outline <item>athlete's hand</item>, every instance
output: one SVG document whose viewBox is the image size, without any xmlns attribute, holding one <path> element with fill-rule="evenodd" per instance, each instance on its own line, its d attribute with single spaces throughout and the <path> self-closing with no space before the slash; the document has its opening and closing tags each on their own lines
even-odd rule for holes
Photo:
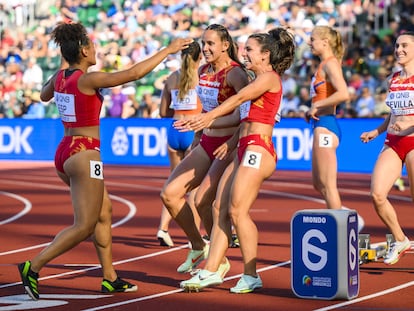
<svg viewBox="0 0 414 311">
<path fill-rule="evenodd" d="M 227 143 L 228 142 L 224 143 L 214 150 L 213 155 L 214 155 L 216 159 L 223 160 L 227 157 L 229 153 L 229 149 L 230 149 Z"/>
<path fill-rule="evenodd" d="M 174 39 L 166 48 L 168 49 L 169 53 L 170 54 L 174 54 L 186 48 L 188 48 L 189 44 L 191 44 L 194 40 L 190 38 L 176 38 L 178 39 Z"/>
<path fill-rule="evenodd" d="M 378 135 L 379 134 L 377 129 L 367 132 L 363 132 L 360 137 L 360 138 L 363 143 L 367 143 L 372 140 L 376 138 Z"/>
<path fill-rule="evenodd" d="M 203 113 L 188 119 L 178 120 L 172 125 L 181 132 L 190 131 L 192 130 L 196 132 L 209 127 L 213 121 L 210 116 L 209 113 Z"/>
<path fill-rule="evenodd" d="M 309 122 L 310 119 L 320 120 L 319 119 L 318 115 L 317 117 L 318 109 L 314 104 L 312 104 L 307 114 L 307 121 Z"/>
</svg>

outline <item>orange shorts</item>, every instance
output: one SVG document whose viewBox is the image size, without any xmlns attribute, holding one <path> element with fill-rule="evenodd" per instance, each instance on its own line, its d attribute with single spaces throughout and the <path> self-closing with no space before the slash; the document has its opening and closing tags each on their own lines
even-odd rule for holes
<svg viewBox="0 0 414 311">
<path fill-rule="evenodd" d="M 55 166 L 58 171 L 64 173 L 63 165 L 67 159 L 73 155 L 82 151 L 89 150 L 93 150 L 100 151 L 100 140 L 91 137 L 81 136 L 64 136 L 57 148 L 55 155 Z"/>
<path fill-rule="evenodd" d="M 272 156 L 274 158 L 275 162 L 277 161 L 277 157 L 275 149 L 272 140 L 273 139 L 269 136 L 257 134 L 251 134 L 253 135 L 248 135 L 240 138 L 239 140 L 238 147 L 238 156 L 239 162 L 241 162 L 244 154 L 245 154 L 246 150 L 249 145 L 254 145 L 261 146 L 267 150 Z"/>
</svg>

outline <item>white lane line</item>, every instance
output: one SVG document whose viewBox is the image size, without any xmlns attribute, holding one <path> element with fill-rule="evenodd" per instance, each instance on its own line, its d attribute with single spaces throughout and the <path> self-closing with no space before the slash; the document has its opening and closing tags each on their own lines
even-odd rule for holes
<svg viewBox="0 0 414 311">
<path fill-rule="evenodd" d="M 24 206 L 23 210 L 11 217 L 2 221 L 0 221 L 0 225 L 3 225 L 14 221 L 22 217 L 30 211 L 32 207 L 32 205 L 30 201 L 23 197 L 22 196 L 7 192 L 1 191 L 0 192 L 0 196 L 2 195 L 7 196 L 22 202 L 24 205 Z"/>
<path fill-rule="evenodd" d="M 395 292 L 402 289 L 407 288 L 411 286 L 414 286 L 414 281 L 410 281 L 410 282 L 405 283 L 398 286 L 392 287 L 388 289 L 368 295 L 354 299 L 349 301 L 343 302 L 329 306 L 313 310 L 314 311 L 326 311 L 335 309 L 367 300 L 381 296 Z"/>
<path fill-rule="evenodd" d="M 181 246 L 167 249 L 168 250 L 163 250 L 158 252 L 152 253 L 145 255 L 122 260 L 114 262 L 113 263 L 114 266 L 141 260 L 166 254 L 167 253 L 174 252 L 186 248 L 188 248 L 188 244 L 186 244 Z M 58 274 L 55 274 L 39 278 L 39 280 L 44 280 L 62 277 L 65 276 L 83 273 L 89 271 L 101 269 L 100 265 L 91 267 L 70 271 Z M 14 283 L 4 284 L 0 285 L 0 289 L 14 286 L 21 285 L 21 282 L 16 282 Z"/>
<path fill-rule="evenodd" d="M 343 306 L 352 304 L 397 291 L 404 288 L 414 285 L 414 281 L 412 281 L 389 289 L 341 303 L 315 310 L 313 311 L 322 311 L 335 309 Z M 90 311 L 101 310 L 123 305 L 130 304 L 136 302 L 153 299 L 160 297 L 177 293 L 183 291 L 182 288 L 170 291 L 164 292 L 112 304 L 104 305 L 98 307 L 82 310 L 85 311 Z M 324 200 L 304 195 L 290 194 L 288 193 L 261 189 L 260 192 L 270 194 L 316 202 L 318 203 L 325 204 Z M 175 251 L 179 249 L 188 247 L 188 245 L 182 245 L 184 246 L 174 248 L 164 251 L 116 262 L 115 265 L 142 259 L 157 256 L 167 252 Z M 91 270 L 98 269 L 101 267 L 91 267 L 86 269 L 78 270 L 50 276 L 38 279 L 48 279 L 73 274 L 80 273 Z M 282 263 L 277 264 L 258 269 L 258 272 L 273 269 L 285 265 L 290 264 L 290 260 Z M 133 188 L 142 188 L 152 190 L 154 190 L 154 187 L 150 187 L 144 186 L 127 184 L 125 185 L 121 183 L 113 182 L 112 185 L 121 185 Z M 347 190 L 341 189 L 341 191 L 362 195 L 367 195 L 369 192 L 361 191 Z M 1 288 L 17 285 L 21 283 L 21 282 L 9 284 L 0 285 Z M 233 276 L 223 279 L 226 281 L 240 277 L 241 274 Z M 396 196 L 399 200 L 406 200 L 406 197 Z"/>
<path fill-rule="evenodd" d="M 157 298 L 174 294 L 178 293 L 183 291 L 183 289 L 175 289 L 177 290 L 173 290 L 159 293 L 128 300 L 123 301 L 119 302 L 100 306 L 86 309 L 82 310 L 83 311 L 93 311 L 102 310 L 110 308 L 117 307 L 133 303 Z M 260 272 L 269 270 L 284 266 L 290 264 L 290 261 L 287 261 L 280 263 L 262 268 L 257 270 L 257 272 Z M 243 275 L 242 274 L 238 274 L 233 276 L 224 278 L 224 282 L 227 281 L 234 279 L 239 278 Z"/>
<path fill-rule="evenodd" d="M 129 211 L 127 215 L 119 220 L 118 222 L 112 224 L 112 228 L 118 227 L 127 222 L 134 217 L 137 213 L 137 209 L 136 205 L 132 202 L 130 201 L 115 195 L 109 195 L 110 198 L 115 201 L 118 201 L 126 205 L 129 209 Z M 8 255 L 25 251 L 44 247 L 50 244 L 50 241 L 49 243 L 45 243 L 32 246 L 24 248 L 17 249 L 3 252 L 0 252 L 0 256 Z"/>
</svg>

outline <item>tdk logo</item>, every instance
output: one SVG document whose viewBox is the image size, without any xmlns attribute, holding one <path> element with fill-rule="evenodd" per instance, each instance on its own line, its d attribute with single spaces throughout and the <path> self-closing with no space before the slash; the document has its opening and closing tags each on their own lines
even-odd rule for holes
<svg viewBox="0 0 414 311">
<path fill-rule="evenodd" d="M 320 223 L 324 224 L 326 223 L 326 219 L 325 217 L 317 216 L 303 216 L 303 223 Z"/>
<path fill-rule="evenodd" d="M 119 126 L 115 128 L 111 141 L 111 146 L 113 154 L 117 156 L 124 156 L 129 154 L 129 153 L 135 156 L 141 155 L 150 157 L 165 156 L 167 155 L 167 139 L 166 128 L 146 127 L 125 127 Z"/>
<path fill-rule="evenodd" d="M 19 126 L 12 127 L 10 126 L 0 126 L 0 154 L 13 154 L 11 153 L 20 154 L 24 153 L 27 154 L 33 154 L 33 150 L 28 140 L 29 137 L 33 131 L 33 126 L 28 126 L 23 128 Z"/>
</svg>

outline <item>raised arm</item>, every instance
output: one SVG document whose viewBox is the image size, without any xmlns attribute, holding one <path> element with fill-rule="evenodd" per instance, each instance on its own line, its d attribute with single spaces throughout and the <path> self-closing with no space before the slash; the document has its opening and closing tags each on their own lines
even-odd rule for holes
<svg viewBox="0 0 414 311">
<path fill-rule="evenodd" d="M 170 54 L 174 54 L 188 47 L 188 45 L 194 40 L 190 38 L 177 38 L 171 42 L 168 46 L 162 49 L 150 57 L 136 64 L 125 70 L 110 73 L 100 72 L 91 72 L 85 75 L 81 83 L 83 88 L 88 89 L 95 89 L 111 87 L 140 79 L 150 72 Z"/>
</svg>

